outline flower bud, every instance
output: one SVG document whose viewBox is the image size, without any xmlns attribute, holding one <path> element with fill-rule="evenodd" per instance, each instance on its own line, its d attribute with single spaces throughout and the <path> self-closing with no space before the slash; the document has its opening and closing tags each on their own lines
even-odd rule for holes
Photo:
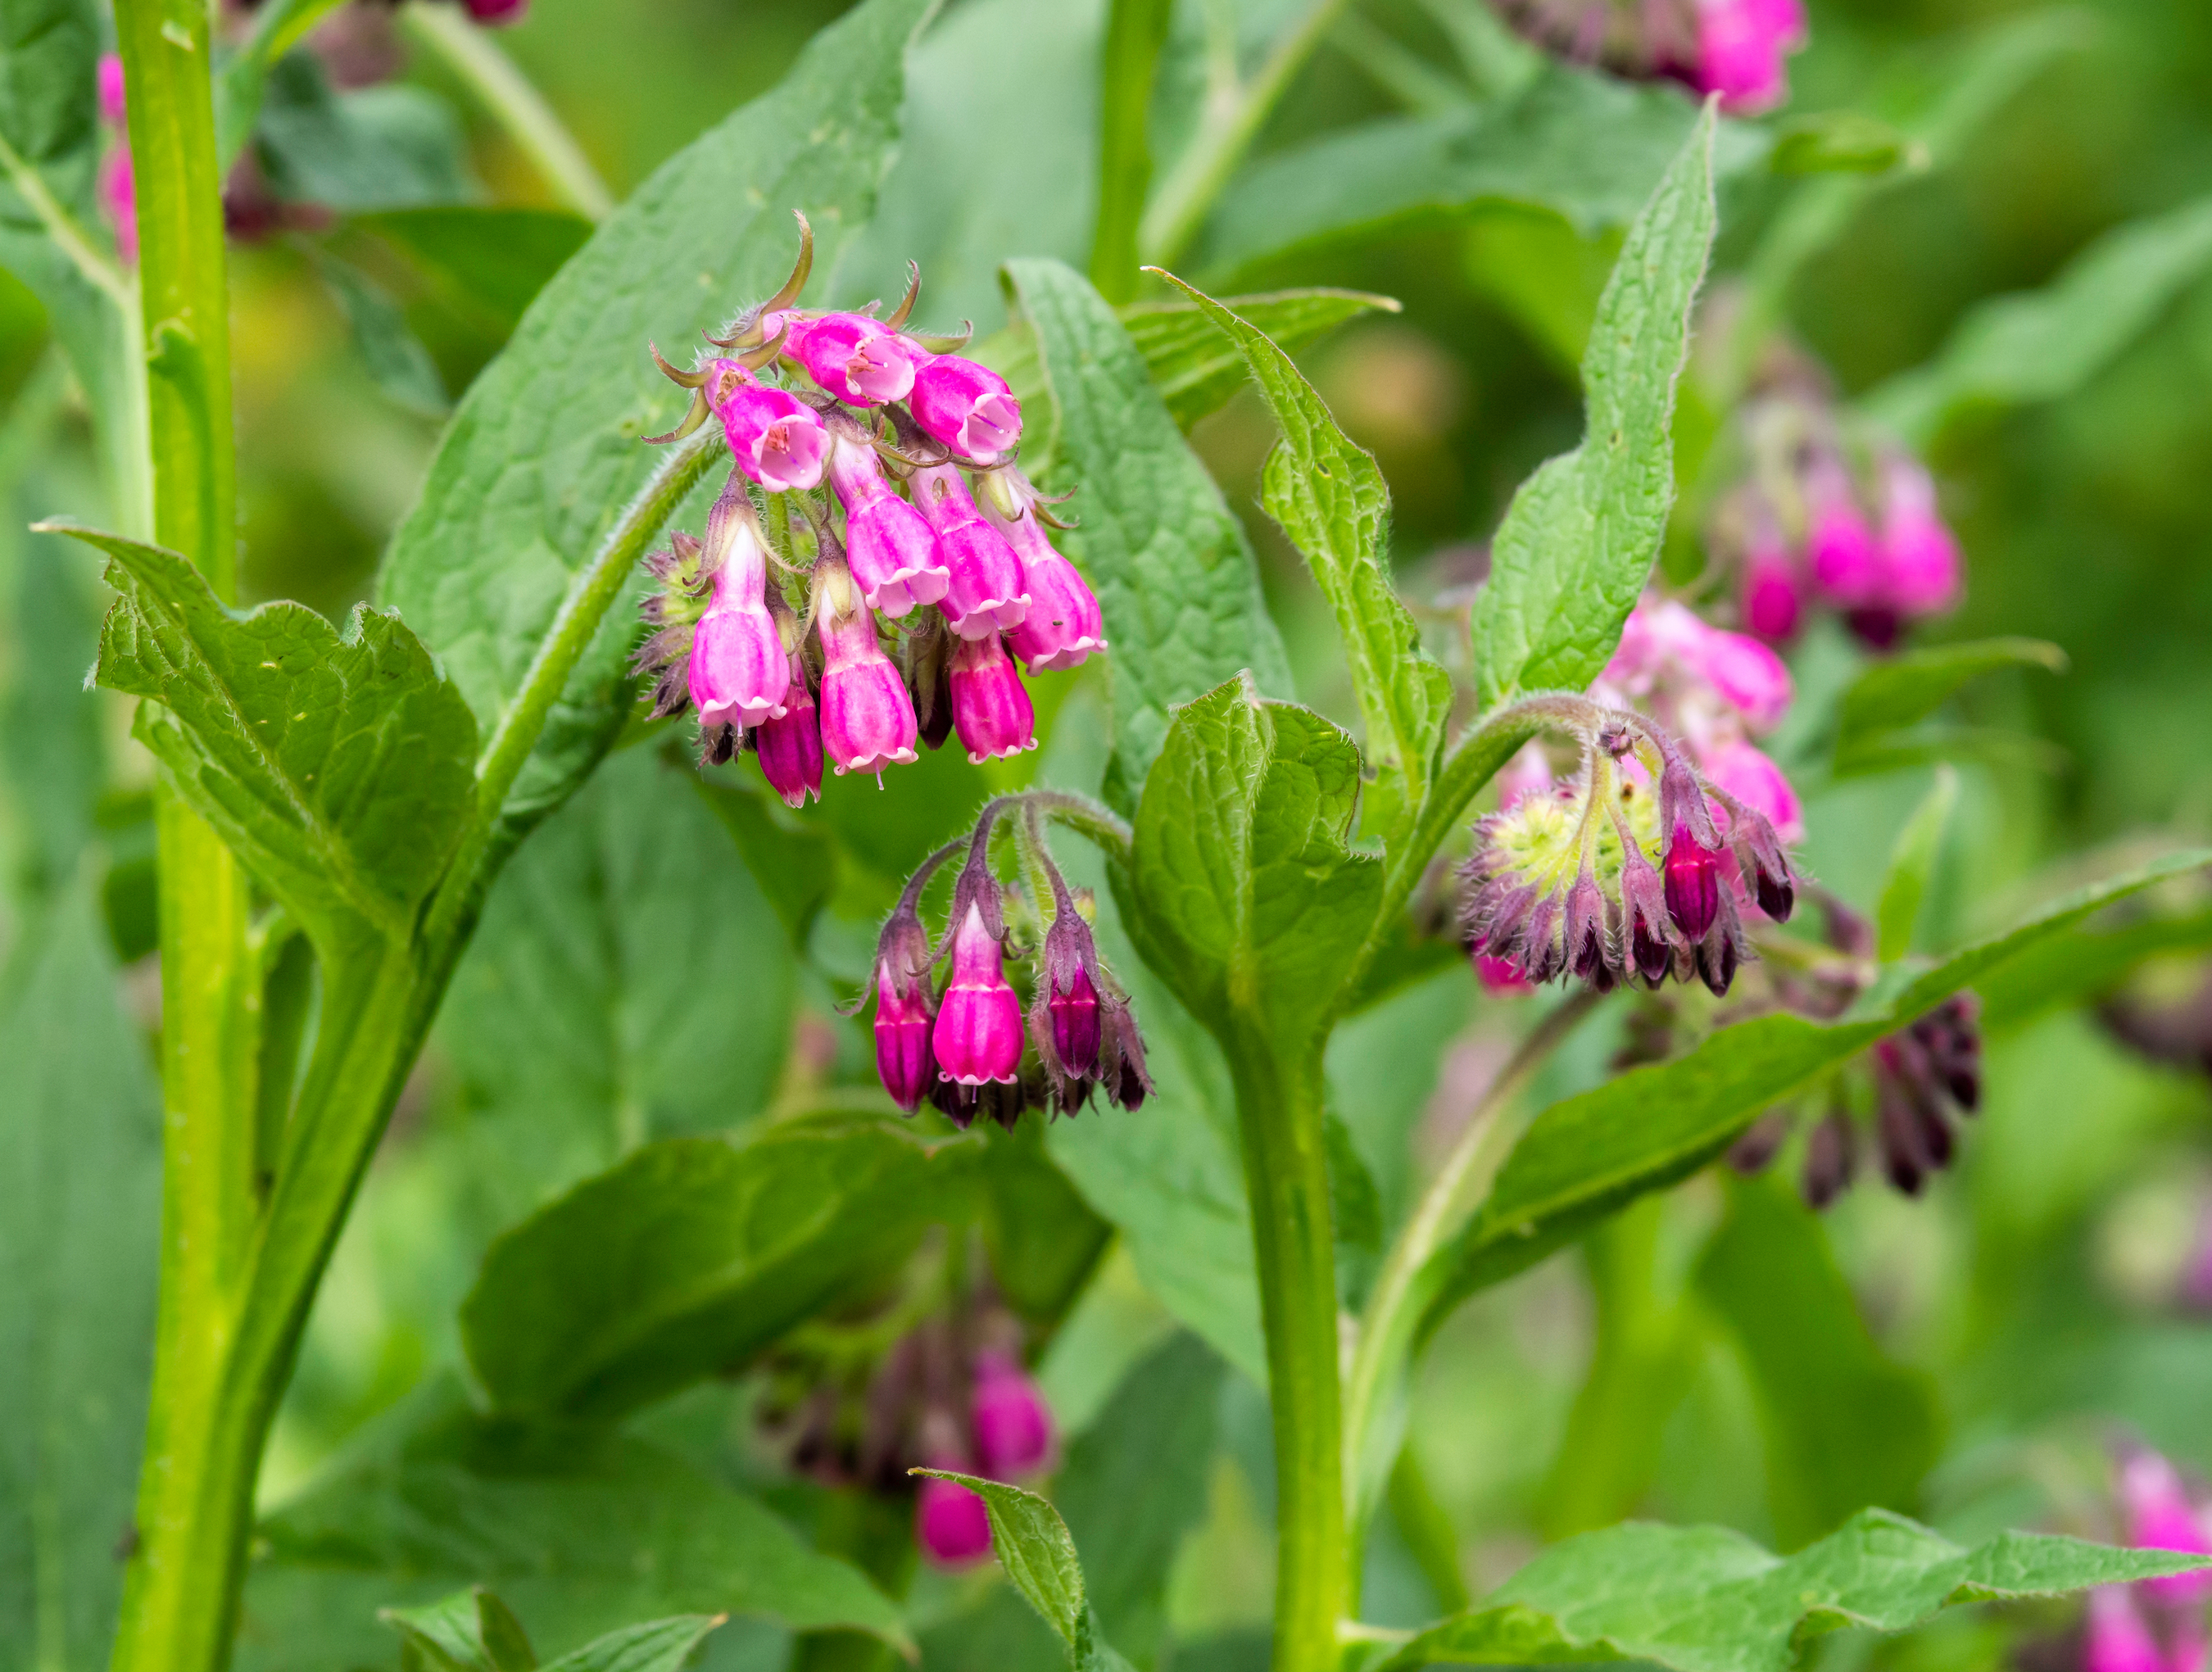
<svg viewBox="0 0 2212 1672">
<path fill-rule="evenodd" d="M 1127 999 L 1114 992 L 1102 996 L 1101 1055 L 1097 1074 L 1110 1101 L 1126 1110 L 1136 1111 L 1155 1088 L 1146 1068 L 1141 1036 Z"/>
<path fill-rule="evenodd" d="M 855 406 L 868 407 L 905 398 L 915 380 L 912 349 L 902 337 L 878 320 L 859 313 L 835 313 L 791 324 L 785 339 L 784 355 L 801 364 L 816 384 L 839 400 Z"/>
<path fill-rule="evenodd" d="M 1596 980 L 1610 964 L 1606 902 L 1587 863 L 1568 893 L 1565 905 L 1564 944 L 1570 967 L 1577 977 L 1587 981 Z"/>
<path fill-rule="evenodd" d="M 1700 844 L 1686 822 L 1674 826 L 1662 860 L 1665 899 L 1669 915 L 1686 941 L 1694 943 L 1702 939 L 1712 927 L 1719 912 L 1718 850 Z"/>
<path fill-rule="evenodd" d="M 763 538 L 743 494 L 725 494 L 710 516 L 703 562 L 712 568 L 712 600 L 695 627 L 689 666 L 689 696 L 703 727 L 750 727 L 784 712 L 790 684 L 790 660 L 766 600 L 767 554 Z"/>
<path fill-rule="evenodd" d="M 1478 947 L 1471 951 L 1477 979 L 1486 993 L 1500 997 L 1529 994 L 1535 990 L 1517 964 L 1510 959 L 1489 953 Z"/>
<path fill-rule="evenodd" d="M 959 640 L 954 648 L 949 664 L 950 699 L 954 722 L 972 763 L 1006 757 L 1035 748 L 1033 705 L 999 634 Z"/>
<path fill-rule="evenodd" d="M 1095 595 L 1073 565 L 1050 544 L 1037 508 L 1042 497 L 1017 468 L 1009 465 L 986 474 L 979 502 L 990 522 L 1003 533 L 1020 559 L 1030 607 L 1011 636 L 1011 648 L 1031 672 L 1079 666 L 1095 651 L 1106 650 L 1102 613 Z"/>
<path fill-rule="evenodd" d="M 1741 714 L 1745 725 L 1754 733 L 1768 732 L 1784 718 L 1794 697 L 1794 684 L 1786 665 L 1769 647 L 1748 635 L 1708 628 L 1702 650 L 1701 668 L 1705 678 L 1721 697 Z"/>
<path fill-rule="evenodd" d="M 1880 599 L 1884 575 L 1881 550 L 1857 505 L 1849 477 L 1840 460 L 1830 455 L 1814 463 L 1807 485 L 1811 523 L 1808 542 L 1809 568 L 1815 591 L 1829 603 L 1848 609 L 1872 604 Z"/>
<path fill-rule="evenodd" d="M 823 762 L 817 702 L 810 687 L 803 656 L 794 651 L 790 659 L 791 678 L 781 712 L 760 722 L 754 733 L 754 748 L 765 778 L 789 808 L 802 808 L 809 794 L 819 800 Z"/>
<path fill-rule="evenodd" d="M 465 6 L 473 21 L 481 26 L 493 27 L 507 25 L 520 21 L 527 9 L 528 0 L 464 0 Z"/>
<path fill-rule="evenodd" d="M 898 671 L 879 648 L 875 624 L 842 562 L 823 562 L 817 577 L 817 629 L 823 655 L 820 703 L 821 742 L 840 776 L 852 770 L 878 776 L 886 765 L 914 762 L 917 728 L 912 705 Z"/>
<path fill-rule="evenodd" d="M 1058 907 L 1044 942 L 1039 978 L 1039 994 L 1045 1013 L 1045 1024 L 1039 1031 L 1041 1046 L 1049 1046 L 1047 1067 L 1053 1079 L 1087 1080 L 1098 1069 L 1104 1016 L 1098 989 L 1097 954 L 1092 933 L 1054 870 L 1053 874 Z"/>
<path fill-rule="evenodd" d="M 1814 1128 L 1808 1139 L 1801 1183 L 1802 1194 L 1808 1206 L 1817 1211 L 1826 1209 L 1849 1183 L 1856 1170 L 1857 1148 L 1856 1132 L 1846 1109 L 1832 1109 Z"/>
<path fill-rule="evenodd" d="M 1030 604 L 1020 559 L 1005 538 L 982 519 L 957 466 L 946 465 L 917 470 L 912 481 L 915 502 L 935 533 L 939 564 L 948 572 L 948 583 L 939 604 L 954 632 L 963 638 L 979 638 L 1020 625 Z"/>
<path fill-rule="evenodd" d="M 1787 644 L 1795 639 L 1802 624 L 1804 603 L 1803 587 L 1796 564 L 1771 520 L 1763 520 L 1755 529 L 1743 562 L 1739 605 L 1744 624 L 1755 637 L 1771 644 Z"/>
<path fill-rule="evenodd" d="M 1804 15 L 1797 0 L 1695 0 L 1697 61 L 1692 83 L 1700 93 L 1719 93 L 1724 110 L 1734 115 L 1759 114 L 1772 108 L 1789 96 L 1785 57 L 1804 43 L 1807 33 Z"/>
<path fill-rule="evenodd" d="M 979 1354 L 970 1403 L 970 1419 L 979 1474 L 995 1480 L 1010 1480 L 1036 1473 L 1046 1466 L 1053 1451 L 1054 1429 L 1050 1413 L 1041 1391 L 1014 1359 L 994 1353 Z"/>
<path fill-rule="evenodd" d="M 1883 465 L 1884 503 L 1881 532 L 1884 602 L 1907 617 L 1940 612 L 1955 604 L 1960 588 L 1960 558 L 1956 541 L 1938 514 L 1935 485 L 1926 469 L 1907 453 L 1897 450 L 1886 456 Z"/>
<path fill-rule="evenodd" d="M 879 1079 L 895 1102 L 909 1114 L 917 1109 L 936 1079 L 931 1042 L 933 1015 L 929 972 L 933 960 L 928 936 L 911 901 L 902 899 L 879 937 L 874 973 L 877 1002 L 874 1031 Z"/>
<path fill-rule="evenodd" d="M 1659 873 L 1638 844 L 1626 844 L 1621 884 L 1626 960 L 1649 984 L 1657 985 L 1672 964 L 1674 943 L 1665 894 Z"/>
<path fill-rule="evenodd" d="M 899 496 L 884 475 L 872 444 L 849 423 L 839 420 L 831 424 L 829 473 L 833 488 L 846 513 L 845 553 L 853 576 L 868 605 L 895 617 L 904 616 L 917 605 L 933 604 L 944 597 L 949 577 L 938 556 L 936 538 L 919 511 Z"/>
<path fill-rule="evenodd" d="M 988 1081 L 1013 1082 L 1018 1075 L 1024 1031 L 1019 999 L 1003 975 L 1001 944 L 986 922 L 981 903 L 971 900 L 953 933 L 951 976 L 932 1034 L 941 1079 L 973 1086 Z"/>
<path fill-rule="evenodd" d="M 1019 408 L 1003 377 L 969 360 L 950 355 L 931 355 L 912 349 L 915 372 L 907 404 L 915 420 L 927 434 L 949 449 L 977 465 L 989 465 L 1019 441 L 1022 422 Z"/>
<path fill-rule="evenodd" d="M 830 450 L 828 435 L 820 416 L 788 391 L 762 383 L 734 360 L 711 362 L 705 386 L 737 465 L 750 479 L 773 491 L 813 488 L 820 481 Z"/>
<path fill-rule="evenodd" d="M 2119 1494 L 2128 1523 L 2127 1541 L 2134 1547 L 2212 1555 L 2212 1537 L 2209 1537 L 2204 1517 L 2172 1464 L 2157 1452 L 2138 1449 L 2126 1457 L 2120 1470 Z M 2212 1572 L 2202 1571 L 2144 1580 L 2143 1593 L 2163 1604 L 2194 1606 L 2212 1593 Z"/>
<path fill-rule="evenodd" d="M 991 1554 L 992 1542 L 988 1511 L 981 1497 L 958 1483 L 927 1476 L 919 1482 L 915 1507 L 915 1537 L 927 1560 L 942 1568 L 958 1568 L 979 1563 Z M 965 1459 L 939 1456 L 931 1458 L 930 1466 L 966 1473 Z"/>
</svg>

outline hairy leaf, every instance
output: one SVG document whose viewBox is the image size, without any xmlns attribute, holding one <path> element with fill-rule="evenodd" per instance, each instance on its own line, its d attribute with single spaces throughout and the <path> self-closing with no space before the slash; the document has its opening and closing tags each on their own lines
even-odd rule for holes
<svg viewBox="0 0 2212 1672">
<path fill-rule="evenodd" d="M 1584 441 L 1575 451 L 1547 462 L 1521 486 L 1492 541 L 1491 575 L 1474 602 L 1472 628 L 1480 691 L 1487 707 L 1528 690 L 1583 688 L 1607 661 L 1656 555 L 1674 490 L 1670 429 L 1677 381 L 1687 354 L 1691 306 L 1704 276 L 1716 222 L 1712 185 L 1713 114 L 1705 112 L 1631 228 L 1601 301 L 1582 367 L 1587 415 Z"/>
<path fill-rule="evenodd" d="M 277 601 L 242 615 L 223 607 L 187 560 L 166 550 L 65 524 L 50 525 L 105 551 L 118 599 L 103 627 L 96 676 L 102 685 L 153 700 L 140 711 L 137 733 L 169 768 L 185 795 L 302 921 L 326 932 L 348 915 L 401 941 L 410 933 L 414 908 L 439 878 L 472 803 L 476 726 L 459 693 L 395 615 L 359 606 L 343 635 L 307 606 Z"/>
<path fill-rule="evenodd" d="M 1958 777 L 1948 763 L 1939 765 L 1929 791 L 1899 835 L 1885 875 L 1877 906 L 1878 956 L 1885 962 L 1895 962 L 1909 954 L 1928 887 L 1957 796 Z"/>
<path fill-rule="evenodd" d="M 994 1553 L 1014 1587 L 1060 1638 L 1066 1647 L 1072 1672 L 1127 1672 L 1127 1663 L 1102 1641 L 1086 1593 L 1083 1572 L 1066 1524 L 1048 1499 L 1017 1486 L 945 1470 L 920 1469 L 914 1472 L 953 1481 L 979 1494 L 986 1504 Z"/>
<path fill-rule="evenodd" d="M 1072 510 L 1081 519 L 1063 548 L 1080 566 L 1100 599 L 1110 653 L 1107 660 L 1114 715 L 1115 755 L 1107 776 L 1115 799 L 1129 804 L 1166 738 L 1171 709 L 1249 669 L 1262 691 L 1287 692 L 1291 684 L 1281 639 L 1266 610 L 1256 566 L 1242 527 L 1182 436 L 1116 315 L 1079 275 L 1056 261 L 1016 260 L 1006 269 L 1019 306 L 1036 334 L 1060 437 L 1048 486 L 1081 488 Z"/>
<path fill-rule="evenodd" d="M 1234 341 L 1227 342 L 1206 313 L 1198 304 L 1178 302 L 1136 303 L 1119 309 L 1119 318 L 1178 424 L 1187 432 L 1198 420 L 1221 408 L 1252 374 L 1245 355 Z M 1267 337 L 1284 354 L 1293 354 L 1318 341 L 1340 325 L 1371 311 L 1400 312 L 1395 299 L 1359 291 L 1314 288 L 1223 298 L 1218 304 Z"/>
<path fill-rule="evenodd" d="M 1663 86 L 1637 87 L 1592 72 L 1550 64 L 1521 90 L 1499 100 L 1439 115 L 1389 119 L 1335 133 L 1257 162 L 1231 184 L 1213 218 L 1198 265 L 1207 273 L 1238 271 L 1310 246 L 1393 235 L 1459 219 L 1480 205 L 1504 201 L 1556 211 L 1587 234 L 1633 218 L 1693 130 L 1697 108 L 1680 91 Z"/>
<path fill-rule="evenodd" d="M 399 250 L 442 303 L 503 336 L 511 331 L 538 293 L 590 237 L 592 223 L 568 211 L 512 205 L 423 206 L 352 216 L 352 224 L 375 234 Z"/>
<path fill-rule="evenodd" d="M 420 415 L 443 416 L 450 404 L 441 376 L 427 350 L 408 324 L 403 310 L 387 292 L 359 268 L 322 252 L 318 258 L 318 268 L 345 314 L 351 329 L 355 350 L 373 381 L 395 403 Z"/>
<path fill-rule="evenodd" d="M 1843 776 L 1866 764 L 1886 764 L 1885 752 L 1895 740 L 1893 734 L 1926 718 L 1966 683 L 1988 673 L 2011 666 L 2039 666 L 2054 672 L 2064 671 L 2068 660 L 2060 648 L 2042 641 L 2016 637 L 1972 641 L 1911 651 L 1871 664 L 1844 692 L 1840 703 L 1834 769 Z"/>
<path fill-rule="evenodd" d="M 2212 905 L 2199 904 L 2192 909 L 2106 924 L 2087 923 L 2039 945 L 1978 983 L 1984 1030 L 1992 1034 L 2015 1030 L 2058 1007 L 2095 999 L 2118 985 L 2129 972 L 2148 959 L 2170 955 L 2187 955 L 2212 950 Z"/>
<path fill-rule="evenodd" d="M 270 70 L 256 134 L 256 151 L 270 185 L 281 198 L 343 212 L 459 203 L 475 193 L 465 164 L 464 136 L 451 106 L 420 88 L 392 83 L 342 92 L 331 88 L 321 62 L 312 52 L 290 52 Z"/>
<path fill-rule="evenodd" d="M 1263 475 L 1265 507 L 1303 556 L 1334 614 L 1365 724 L 1365 763 L 1379 772 L 1383 830 L 1394 834 L 1425 798 L 1450 711 L 1453 692 L 1449 674 L 1422 650 L 1419 629 L 1394 588 L 1386 564 L 1389 493 L 1373 457 L 1350 441 L 1286 354 L 1257 327 L 1210 298 L 1183 286 L 1204 313 L 1239 349 L 1281 429 L 1283 438 L 1269 455 Z"/>
<path fill-rule="evenodd" d="M 425 1672 L 535 1672 L 537 1660 L 524 1629 L 503 1601 L 480 1584 L 422 1606 L 381 1609 L 378 1618 L 401 1635 L 404 1647 L 404 1662 Z"/>
<path fill-rule="evenodd" d="M 659 460 L 640 438 L 665 429 L 682 410 L 682 396 L 659 375 L 646 351 L 650 339 L 671 354 L 781 282 L 795 251 L 792 210 L 805 210 L 816 229 L 818 271 L 828 271 L 851 232 L 868 218 L 896 137 L 904 50 L 929 0 L 868 0 L 817 34 L 786 80 L 670 160 L 605 222 L 532 304 L 507 346 L 464 397 L 432 465 L 421 499 L 398 529 L 379 581 L 380 599 L 398 609 L 444 662 L 487 733 L 514 699 L 578 573 Z M 624 660 L 635 625 L 617 603 L 574 672 L 509 800 L 507 816 L 525 824 L 568 794 L 611 742 L 630 708 Z"/>
<path fill-rule="evenodd" d="M 676 1672 L 690 1663 L 696 1651 L 707 1637 L 724 1623 L 725 1615 L 686 1615 L 620 1628 L 549 1664 L 544 1672 Z"/>
<path fill-rule="evenodd" d="M 1685 1672 L 1787 1672 L 1805 1638 L 1850 1626 L 1902 1631 L 1952 1604 L 2043 1597 L 2203 1566 L 2203 1558 L 2116 1548 L 2064 1537 L 2007 1533 L 1968 1551 L 1895 1514 L 1868 1509 L 1820 1543 L 1782 1559 L 1729 1529 L 1629 1524 L 1577 1537 L 1538 1556 L 1475 1610 L 1428 1629 L 1375 1669 L 1388 1672 L 1435 1664 L 1527 1665 L 1643 1661 Z"/>
<path fill-rule="evenodd" d="M 1437 1255 L 1437 1292 L 1424 1327 L 1432 1328 L 1459 1300 L 1537 1262 L 1631 1200 L 1685 1177 L 1721 1152 L 1759 1114 L 1879 1038 L 1923 1014 L 1953 993 L 1972 986 L 2110 904 L 2166 878 L 2205 866 L 2212 854 L 2201 850 L 2178 854 L 2069 895 L 2006 933 L 1973 944 L 1918 974 L 1897 969 L 1883 995 L 1840 1023 L 1825 1026 L 1785 1012 L 1759 1017 L 1723 1029 L 1682 1058 L 1631 1070 L 1590 1091 L 1555 1104 L 1540 1114 L 1508 1158 L 1486 1201 L 1458 1237 Z"/>
<path fill-rule="evenodd" d="M 856 1282 L 889 1269 L 932 1219 L 965 1216 L 972 1143 L 930 1146 L 890 1121 L 852 1118 L 780 1123 L 744 1142 L 697 1137 L 653 1143 L 562 1197 L 495 1242 L 461 1313 L 470 1363 L 495 1405 L 506 1410 L 611 1416 L 714 1372 L 735 1368 Z"/>
</svg>

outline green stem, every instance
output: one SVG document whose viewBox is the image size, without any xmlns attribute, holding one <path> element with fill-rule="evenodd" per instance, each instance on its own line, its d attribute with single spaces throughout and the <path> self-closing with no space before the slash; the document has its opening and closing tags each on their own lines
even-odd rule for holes
<svg viewBox="0 0 2212 1672">
<path fill-rule="evenodd" d="M 1323 1128 L 1322 1040 L 1296 1058 L 1278 1057 L 1261 1033 L 1232 1022 L 1237 1035 L 1229 1053 L 1237 1104 L 1267 1348 L 1279 1504 L 1273 1672 L 1335 1672 L 1341 1655 L 1338 1633 L 1348 1569 L 1340 1450 L 1338 1306 Z"/>
<path fill-rule="evenodd" d="M 1146 264 L 1173 267 L 1187 252 L 1209 211 L 1294 77 L 1328 31 L 1349 0 L 1313 0 L 1304 15 L 1278 40 L 1257 73 L 1229 100 L 1208 112 L 1197 136 L 1177 161 L 1142 222 L 1139 241 Z"/>
<path fill-rule="evenodd" d="M 1159 57 L 1168 33 L 1173 9 L 1171 0 L 1112 0 L 1103 49 L 1098 207 L 1089 267 L 1093 283 L 1109 302 L 1126 302 L 1135 293 L 1139 267 L 1138 232 L 1153 165 L 1149 146 L 1149 117 Z"/>
<path fill-rule="evenodd" d="M 592 221 L 603 220 L 614 208 L 613 197 L 572 136 L 541 94 L 485 31 L 468 21 L 456 6 L 417 4 L 405 7 L 399 15 L 412 39 L 435 54 L 464 82 L 568 208 Z"/>
</svg>

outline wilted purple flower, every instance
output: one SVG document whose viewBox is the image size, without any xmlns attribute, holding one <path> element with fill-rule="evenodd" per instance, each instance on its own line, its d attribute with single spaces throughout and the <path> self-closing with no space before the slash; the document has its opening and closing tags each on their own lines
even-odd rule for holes
<svg viewBox="0 0 2212 1672">
<path fill-rule="evenodd" d="M 963 638 L 981 638 L 1021 624 L 1030 605 L 1021 562 L 1006 539 L 983 519 L 958 468 L 950 464 L 917 470 L 913 478 L 914 500 L 936 534 L 939 563 L 948 571 L 949 581 L 939 605 L 953 631 Z"/>
<path fill-rule="evenodd" d="M 999 634 L 959 640 L 952 652 L 949 669 L 950 698 L 954 723 L 972 763 L 1011 756 L 1036 747 L 1033 708 L 1028 694 Z"/>
<path fill-rule="evenodd" d="M 950 575 L 939 556 L 937 538 L 920 512 L 901 497 L 884 473 L 873 446 L 855 425 L 836 419 L 830 426 L 831 447 L 829 471 L 834 490 L 846 511 L 846 553 L 850 569 L 869 606 L 895 617 L 906 615 L 917 605 L 934 604 L 945 596 Z"/>
<path fill-rule="evenodd" d="M 953 355 L 930 355 L 913 350 L 915 369 L 907 406 L 922 430 L 945 447 L 976 465 L 990 465 L 1019 441 L 1022 421 L 1018 405 L 1004 378 L 981 365 Z"/>
<path fill-rule="evenodd" d="M 915 761 L 917 727 L 913 707 L 897 669 L 880 648 L 875 623 L 843 563 L 829 557 L 817 573 L 816 624 L 823 657 L 820 702 L 821 741 L 839 776 L 853 771 L 878 775 L 889 765 Z"/>
</svg>

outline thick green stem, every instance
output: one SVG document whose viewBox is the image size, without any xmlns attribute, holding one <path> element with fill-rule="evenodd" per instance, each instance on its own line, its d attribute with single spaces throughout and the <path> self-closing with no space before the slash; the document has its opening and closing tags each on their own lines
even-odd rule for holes
<svg viewBox="0 0 2212 1672">
<path fill-rule="evenodd" d="M 1230 1053 L 1237 1102 L 1267 1347 L 1277 1474 L 1278 1535 L 1273 1672 L 1334 1672 L 1341 1655 L 1338 1634 L 1348 1568 L 1340 1426 L 1340 1335 L 1330 1201 L 1325 1158 L 1321 1040 L 1299 1057 L 1280 1058 L 1259 1033 L 1241 1029 Z"/>
</svg>

